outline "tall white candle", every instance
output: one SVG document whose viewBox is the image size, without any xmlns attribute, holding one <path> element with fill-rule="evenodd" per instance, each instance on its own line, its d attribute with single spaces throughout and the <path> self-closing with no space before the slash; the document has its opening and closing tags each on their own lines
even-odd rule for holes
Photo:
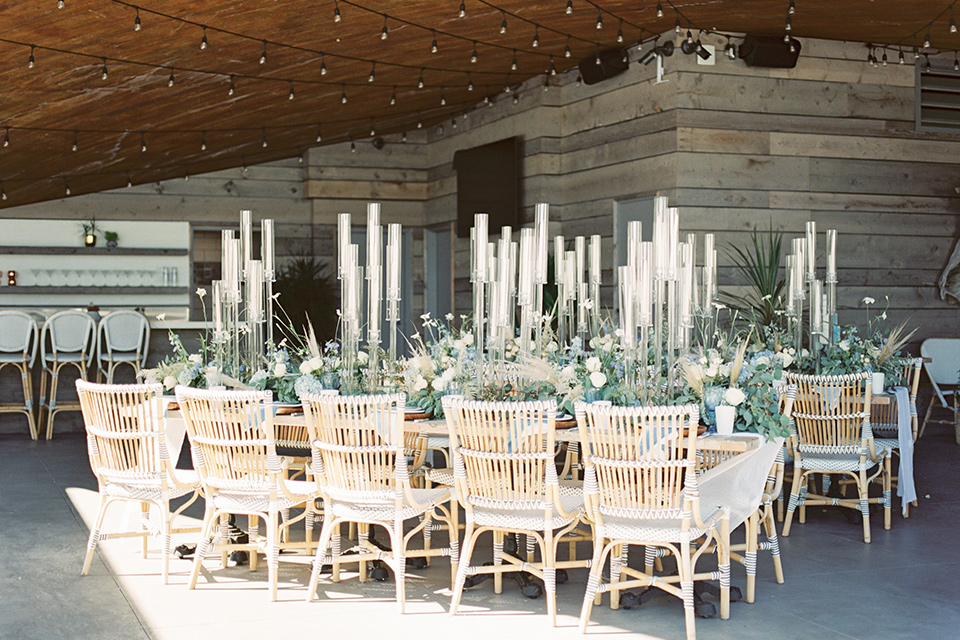
<svg viewBox="0 0 960 640">
<path fill-rule="evenodd" d="M 669 207 L 667 211 L 668 237 L 667 241 L 669 250 L 666 275 L 667 279 L 674 280 L 678 279 L 679 255 L 679 210 L 675 207 Z"/>
<path fill-rule="evenodd" d="M 263 264 L 264 277 L 271 281 L 275 281 L 275 244 L 274 219 L 263 219 L 261 223 L 261 256 Z"/>
<path fill-rule="evenodd" d="M 575 300 L 578 292 L 577 288 L 576 267 L 576 251 L 567 251 L 565 255 L 564 262 L 565 273 L 564 274 L 564 289 L 566 294 L 567 300 Z"/>
<path fill-rule="evenodd" d="M 639 302 L 638 325 L 645 327 L 653 326 L 652 304 L 653 298 L 654 247 L 652 242 L 642 242 L 639 253 L 640 271 L 637 294 Z"/>
<path fill-rule="evenodd" d="M 797 273 L 797 287 L 795 291 L 796 298 L 801 300 L 805 298 L 804 286 L 805 278 L 806 254 L 805 246 L 806 242 L 804 238 L 792 238 L 793 254 L 796 256 L 794 264 L 794 268 Z"/>
<path fill-rule="evenodd" d="M 348 213 L 339 213 L 338 218 L 338 278 L 342 279 L 347 275 L 346 267 L 349 261 L 349 257 L 351 240 L 351 215 Z"/>
<path fill-rule="evenodd" d="M 497 273 L 496 246 L 496 242 L 487 242 L 486 266 L 487 268 L 486 282 L 493 282 L 497 280 Z"/>
<path fill-rule="evenodd" d="M 247 271 L 247 282 L 248 292 L 247 309 L 250 322 L 255 323 L 260 323 L 264 321 L 264 287 L 262 262 L 258 260 L 250 260 Z"/>
<path fill-rule="evenodd" d="M 534 228 L 535 236 L 535 261 L 533 277 L 536 284 L 546 284 L 548 275 L 549 225 L 549 205 L 546 203 L 539 203 L 535 205 L 535 224 Z"/>
<path fill-rule="evenodd" d="M 590 271 L 590 284 L 601 284 L 601 236 L 596 234 L 591 236 L 590 246 L 589 247 L 590 253 L 589 257 Z"/>
<path fill-rule="evenodd" d="M 382 238 L 380 224 L 374 227 L 373 233 L 368 238 L 368 260 L 367 279 L 368 287 L 367 296 L 368 318 L 368 340 L 372 342 L 379 342 L 382 298 L 382 269 L 379 263 L 379 258 L 381 251 L 381 244 Z M 376 256 L 373 260 L 370 256 Z"/>
<path fill-rule="evenodd" d="M 488 234 L 488 215 L 485 213 L 476 213 L 474 222 L 475 234 L 476 262 L 475 260 L 475 279 L 481 282 L 485 281 L 488 269 L 487 256 Z"/>
<path fill-rule="evenodd" d="M 523 228 L 521 232 L 519 250 L 519 283 L 517 291 L 517 301 L 520 306 L 527 306 L 533 304 L 533 289 L 536 270 L 538 266 L 537 261 L 539 256 L 535 229 Z"/>
<path fill-rule="evenodd" d="M 806 226 L 806 244 L 805 249 L 806 267 L 805 280 L 810 281 L 816 279 L 816 225 L 815 221 L 807 221 Z"/>
<path fill-rule="evenodd" d="M 683 329 L 693 327 L 692 312 L 693 261 L 693 247 L 687 243 L 681 243 L 679 246 L 680 262 L 679 275 L 679 295 L 680 325 Z"/>
<path fill-rule="evenodd" d="M 575 281 L 578 285 L 584 281 L 584 275 L 586 263 L 586 251 L 585 236 L 577 236 L 575 239 L 575 254 L 576 276 Z"/>
<path fill-rule="evenodd" d="M 836 282 L 837 278 L 836 253 L 836 249 L 837 233 L 835 229 L 831 229 L 826 231 L 827 258 L 826 263 L 826 274 L 827 272 L 826 282 L 831 283 Z"/>
<path fill-rule="evenodd" d="M 566 271 L 564 262 L 565 258 L 565 240 L 562 234 L 554 237 L 555 278 L 555 284 L 559 286 L 563 285 Z"/>
<path fill-rule="evenodd" d="M 217 340 L 221 340 L 225 331 L 225 326 L 223 321 L 222 304 L 222 284 L 221 280 L 215 280 L 212 284 L 212 319 L 214 330 L 214 334 Z"/>
<path fill-rule="evenodd" d="M 639 221 L 629 221 L 627 228 L 627 265 L 634 269 L 634 278 L 639 280 L 639 257 L 640 245 L 642 241 L 642 223 Z"/>
<path fill-rule="evenodd" d="M 515 276 L 512 268 L 511 259 L 512 244 L 510 227 L 503 227 L 498 250 L 498 271 L 500 286 L 498 291 L 499 297 L 498 308 L 499 318 L 492 319 L 499 327 L 509 327 L 509 298 L 511 291 L 514 287 L 511 282 Z"/>
<path fill-rule="evenodd" d="M 788 282 L 787 313 L 791 315 L 795 313 L 796 285 L 795 263 L 796 257 L 794 254 L 789 254 L 786 259 Z"/>
<path fill-rule="evenodd" d="M 630 265 L 618 267 L 618 282 L 620 298 L 620 327 L 622 332 L 624 349 L 632 349 L 636 347 L 636 320 L 633 313 L 636 307 L 635 292 L 635 275 L 634 270 Z"/>
<path fill-rule="evenodd" d="M 714 295 L 716 284 L 716 264 L 715 237 L 713 233 L 704 235 L 704 293 L 702 303 L 704 309 L 704 313 L 711 313 L 715 295 Z"/>
<path fill-rule="evenodd" d="M 249 210 L 241 210 L 241 224 L 240 231 L 241 251 L 242 261 L 240 266 L 245 276 L 248 272 L 248 268 L 251 257 L 252 233 L 252 212 Z"/>
<path fill-rule="evenodd" d="M 387 299 L 393 301 L 400 300 L 401 292 L 400 278 L 401 266 L 401 249 L 402 225 L 397 223 L 390 223 L 388 227 L 387 262 L 386 268 L 387 278 Z"/>
</svg>

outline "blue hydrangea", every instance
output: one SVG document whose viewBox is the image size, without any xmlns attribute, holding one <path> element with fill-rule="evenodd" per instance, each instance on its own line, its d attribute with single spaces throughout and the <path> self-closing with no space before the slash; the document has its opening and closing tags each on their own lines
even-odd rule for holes
<svg viewBox="0 0 960 640">
<path fill-rule="evenodd" d="M 302 375 L 296 381 L 294 387 L 295 392 L 298 397 L 302 398 L 305 393 L 318 393 L 324 390 L 320 381 L 311 375 Z"/>
<path fill-rule="evenodd" d="M 258 370 L 251 378 L 248 385 L 256 388 L 263 389 L 266 381 L 268 377 L 268 373 L 263 370 Z"/>
</svg>

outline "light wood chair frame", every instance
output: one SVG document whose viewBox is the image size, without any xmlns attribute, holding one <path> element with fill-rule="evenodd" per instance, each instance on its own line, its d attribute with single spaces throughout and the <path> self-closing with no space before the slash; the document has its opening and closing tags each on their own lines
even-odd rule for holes
<svg viewBox="0 0 960 640">
<path fill-rule="evenodd" d="M 807 506 L 823 505 L 838 506 L 859 510 L 863 517 L 864 543 L 871 542 L 869 503 L 884 505 L 884 528 L 889 530 L 891 523 L 891 466 L 889 449 L 875 446 L 870 420 L 872 399 L 871 374 L 866 372 L 829 376 L 804 375 L 787 372 L 786 380 L 797 387 L 797 398 L 794 405 L 793 416 L 797 434 L 793 447 L 794 465 L 792 488 L 782 532 L 783 537 L 789 536 L 795 510 L 800 509 L 799 522 L 805 523 Z M 858 488 L 858 498 L 833 497 L 810 492 L 812 474 L 839 475 L 853 478 Z M 869 498 L 869 485 L 877 478 L 881 479 L 883 495 Z"/>
<path fill-rule="evenodd" d="M 32 373 L 39 346 L 39 328 L 33 316 L 22 311 L 9 309 L 0 311 L 0 325 L 3 325 L 3 318 L 14 318 L 26 328 L 19 360 L 0 360 L 0 372 L 9 365 L 20 373 L 23 392 L 23 403 L 0 403 L 0 413 L 23 413 L 27 418 L 30 435 L 33 440 L 38 440 L 38 430 L 37 423 L 34 413 L 32 383 Z M 3 353 L 16 354 L 16 351 L 6 351 Z"/>
<path fill-rule="evenodd" d="M 268 568 L 269 599 L 276 602 L 278 586 L 279 556 L 281 548 L 305 546 L 301 544 L 287 545 L 281 541 L 280 513 L 282 509 L 302 506 L 306 511 L 318 495 L 313 483 L 288 480 L 277 452 L 270 391 L 241 391 L 207 390 L 177 386 L 175 392 L 188 434 L 194 466 L 199 476 L 206 502 L 200 540 L 195 553 L 189 588 L 195 589 L 205 556 L 214 548 L 224 557 L 229 550 L 245 550 L 251 552 L 251 570 L 257 570 L 256 553 L 262 549 L 264 540 L 258 535 L 257 519 L 262 518 L 266 523 L 265 551 Z M 249 519 L 249 544 L 223 544 L 223 519 L 230 514 L 248 515 Z M 220 522 L 220 533 L 214 532 Z"/>
<path fill-rule="evenodd" d="M 146 361 L 150 337 L 150 329 L 149 322 L 144 314 L 130 309 L 120 309 L 111 312 L 102 317 L 97 326 L 96 341 L 96 350 L 97 380 L 112 384 L 116 370 L 123 365 L 129 365 L 133 370 L 134 376 L 138 376 L 141 368 L 146 366 Z M 137 317 L 140 321 L 138 338 L 134 350 L 116 349 L 116 345 L 110 338 L 110 324 L 122 316 Z M 114 351 L 124 354 L 131 354 L 134 359 L 114 359 Z"/>
<path fill-rule="evenodd" d="M 169 458 L 164 423 L 161 384 L 117 385 L 99 384 L 77 379 L 76 386 L 87 435 L 87 449 L 91 468 L 98 481 L 100 501 L 95 523 L 90 533 L 81 575 L 88 574 L 96 547 L 100 541 L 115 538 L 141 537 L 143 558 L 147 558 L 147 538 L 152 535 L 161 536 L 162 580 L 165 585 L 168 581 L 172 534 L 199 532 L 199 527 L 173 528 L 173 521 L 200 496 L 200 487 L 196 472 L 175 470 L 175 463 Z M 102 529 L 107 509 L 113 502 L 132 502 L 140 505 L 144 517 L 143 528 L 134 531 L 104 533 Z M 160 514 L 160 530 L 149 525 L 149 508 L 153 504 Z M 186 495 L 191 497 L 171 513 L 171 500 Z"/>
<path fill-rule="evenodd" d="M 593 522 L 595 534 L 592 563 L 580 617 L 580 631 L 586 633 L 596 596 L 609 590 L 612 598 L 621 590 L 642 587 L 656 587 L 681 599 L 684 607 L 687 639 L 695 640 L 694 584 L 695 580 L 720 580 L 720 618 L 729 619 L 730 546 L 729 517 L 725 509 L 720 508 L 705 521 L 701 517 L 697 477 L 697 430 L 700 409 L 695 405 L 635 407 L 616 407 L 577 403 L 576 410 L 584 468 L 584 496 L 587 517 Z M 678 575 L 656 577 L 649 566 L 643 571 L 628 568 L 620 557 L 623 547 L 631 544 L 666 549 L 677 558 Z M 637 533 L 628 537 L 614 536 L 605 519 L 634 520 Z M 701 556 L 714 548 L 718 557 L 718 571 L 697 573 L 696 565 Z M 609 583 L 601 583 L 602 571 L 608 555 L 611 559 L 611 577 Z M 677 532 L 664 533 L 655 523 L 677 521 Z M 645 522 L 651 535 L 643 536 Z M 692 543 L 699 538 L 703 539 L 696 549 Z"/>
<path fill-rule="evenodd" d="M 79 401 L 57 404 L 57 391 L 60 374 L 64 369 L 72 367 L 77 368 L 80 379 L 86 380 L 88 376 L 88 369 L 91 365 L 95 351 L 95 340 L 96 324 L 92 316 L 84 311 L 74 310 L 65 310 L 53 314 L 47 318 L 41 329 L 40 338 L 41 360 L 40 402 L 38 409 L 38 432 L 42 432 L 44 427 L 44 407 L 46 407 L 46 440 L 52 439 L 54 418 L 60 411 L 80 411 L 81 407 Z M 73 350 L 64 350 L 56 335 L 56 326 L 63 318 L 73 316 L 85 323 L 82 342 L 75 345 L 79 349 Z M 76 356 L 65 360 L 60 359 L 61 352 Z M 51 354 L 46 349 L 49 342 Z M 50 382 L 47 389 L 48 377 Z"/>
<path fill-rule="evenodd" d="M 565 535 L 577 527 L 583 515 L 581 496 L 561 496 L 555 460 L 555 401 L 504 402 L 471 401 L 449 395 L 442 400 L 450 437 L 457 502 L 464 507 L 466 524 L 462 549 L 451 602 L 450 615 L 457 614 L 467 575 L 493 574 L 495 593 L 502 593 L 502 574 L 512 572 L 527 572 L 541 579 L 544 583 L 548 615 L 552 626 L 556 626 L 556 570 L 589 566 L 589 560 L 557 561 L 557 547 Z M 493 533 L 493 565 L 475 566 L 470 563 L 479 536 L 487 531 Z M 526 559 L 504 552 L 504 537 L 508 532 L 527 535 L 528 544 Z M 535 563 L 534 546 L 539 546 L 542 561 Z"/>
<path fill-rule="evenodd" d="M 382 560 L 394 571 L 398 608 L 404 614 L 406 603 L 406 559 L 451 556 L 452 574 L 456 569 L 457 519 L 444 505 L 451 497 L 448 489 L 416 489 L 412 486 L 406 446 L 413 446 L 418 453 L 413 457 L 422 465 L 427 440 L 416 433 L 404 434 L 403 423 L 406 395 L 402 394 L 343 396 L 307 393 L 301 398 L 312 451 L 311 469 L 318 491 L 323 499 L 324 517 L 308 587 L 307 602 L 312 601 L 317 594 L 320 573 L 324 565 L 332 565 L 332 581 L 339 582 L 343 563 L 358 563 L 360 582 L 367 580 L 366 564 L 373 560 Z M 342 556 L 340 530 L 344 523 L 358 524 L 359 538 L 354 554 Z M 430 535 L 434 518 L 446 523 L 450 532 L 450 547 L 432 548 Z M 389 535 L 392 551 L 386 552 L 373 545 L 368 538 L 371 525 L 383 527 Z M 410 541 L 423 531 L 423 549 L 409 549 Z M 405 521 L 416 518 L 420 521 L 405 531 Z"/>
</svg>

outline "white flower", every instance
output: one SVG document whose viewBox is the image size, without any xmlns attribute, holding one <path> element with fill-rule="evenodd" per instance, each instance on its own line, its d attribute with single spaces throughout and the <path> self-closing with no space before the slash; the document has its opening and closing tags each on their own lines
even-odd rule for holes
<svg viewBox="0 0 960 640">
<path fill-rule="evenodd" d="M 426 380 L 423 376 L 419 376 L 414 384 L 414 391 L 420 391 L 425 390 L 428 384 Z"/>
<path fill-rule="evenodd" d="M 546 352 L 551 353 L 555 353 L 559 348 L 559 347 L 556 341 L 552 341 L 546 345 L 545 350 Z"/>
<path fill-rule="evenodd" d="M 206 290 L 201 287 L 197 287 L 196 294 L 202 301 L 205 296 L 207 292 L 206 291 Z"/>
<path fill-rule="evenodd" d="M 778 355 L 781 361 L 784 368 L 789 367 L 793 363 L 794 359 L 789 353 L 785 352 L 780 352 Z"/>
<path fill-rule="evenodd" d="M 287 340 L 286 338 L 283 338 L 279 344 L 277 348 L 279 349 L 283 349 L 286 346 Z"/>
<path fill-rule="evenodd" d="M 369 353 L 362 351 L 357 352 L 357 360 L 361 365 L 366 364 L 369 358 Z"/>
<path fill-rule="evenodd" d="M 274 376 L 279 377 L 284 376 L 287 372 L 286 364 L 282 362 L 277 362 L 274 367 L 273 374 Z"/>
<path fill-rule="evenodd" d="M 472 346 L 474 342 L 474 336 L 471 334 L 467 334 L 463 336 L 464 345 L 468 346 Z"/>
<path fill-rule="evenodd" d="M 589 378 L 591 385 L 595 388 L 601 388 L 607 381 L 606 375 L 599 371 L 595 371 L 590 374 Z"/>
<path fill-rule="evenodd" d="M 876 302 L 874 298 L 870 297 L 864 297 L 862 300 L 862 304 L 866 305 L 870 305 L 875 303 Z"/>
<path fill-rule="evenodd" d="M 188 356 L 188 361 L 192 363 L 199 364 L 202 362 L 202 358 L 201 358 L 200 354 L 192 354 Z"/>
<path fill-rule="evenodd" d="M 575 367 L 572 365 L 567 365 L 560 371 L 559 376 L 560 379 L 568 381 L 574 377 L 576 373 Z"/>
<path fill-rule="evenodd" d="M 177 384 L 177 379 L 174 375 L 169 375 L 164 378 L 163 383 L 165 389 L 170 390 L 174 388 Z"/>
<path fill-rule="evenodd" d="M 157 314 L 156 319 L 159 321 L 164 321 L 165 319 L 165 313 L 162 313 L 158 315 Z"/>
<path fill-rule="evenodd" d="M 718 374 L 724 377 L 729 377 L 732 369 L 732 365 L 726 364 L 721 364 L 718 368 Z"/>
<path fill-rule="evenodd" d="M 879 315 L 878 318 L 879 320 L 883 321 L 887 319 L 887 312 L 885 311 Z"/>
<path fill-rule="evenodd" d="M 425 321 L 424 322 L 428 321 L 431 317 L 431 313 L 430 312 L 426 312 L 420 316 L 421 320 Z"/>
<path fill-rule="evenodd" d="M 454 319 L 454 315 L 451 313 L 447 313 L 445 316 L 446 321 L 450 322 L 451 321 Z"/>
<path fill-rule="evenodd" d="M 737 388 L 729 388 L 725 393 L 723 397 L 724 403 L 731 406 L 738 406 L 744 401 L 746 397 L 743 391 Z"/>
<path fill-rule="evenodd" d="M 601 362 L 599 358 L 595 357 L 590 357 L 586 360 L 585 364 L 587 371 L 592 372 L 598 372 L 601 366 Z"/>
<path fill-rule="evenodd" d="M 760 366 L 761 365 L 769 365 L 770 363 L 770 358 L 767 356 L 759 356 L 756 360 L 756 365 Z"/>
<path fill-rule="evenodd" d="M 299 369 L 300 373 L 305 375 L 310 373 L 320 368 L 322 364 L 322 359 L 319 357 L 314 357 L 305 361 L 300 364 Z"/>
<path fill-rule="evenodd" d="M 849 339 L 846 339 L 841 341 L 837 344 L 842 351 L 847 352 L 850 350 L 850 343 Z"/>
<path fill-rule="evenodd" d="M 465 342 L 462 338 L 458 340 L 454 340 L 453 345 L 452 343 L 452 348 L 458 351 L 462 350 L 466 347 Z"/>
<path fill-rule="evenodd" d="M 442 377 L 434 379 L 431 385 L 435 391 L 442 392 L 446 384 L 446 382 Z"/>
<path fill-rule="evenodd" d="M 274 293 L 271 297 L 272 300 L 277 300 L 280 296 L 280 292 L 276 292 L 278 293 Z"/>
<path fill-rule="evenodd" d="M 704 371 L 704 376 L 712 379 L 718 375 L 718 365 L 713 364 Z"/>
<path fill-rule="evenodd" d="M 412 341 L 413 340 L 419 340 L 421 337 L 419 333 L 419 332 L 415 333 L 411 336 Z"/>
</svg>

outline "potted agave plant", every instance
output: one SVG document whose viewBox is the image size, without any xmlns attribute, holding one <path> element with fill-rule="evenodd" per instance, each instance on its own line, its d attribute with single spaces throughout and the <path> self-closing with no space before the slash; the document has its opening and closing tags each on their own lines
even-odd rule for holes
<svg viewBox="0 0 960 640">
<path fill-rule="evenodd" d="M 96 245 L 98 228 L 95 219 L 92 219 L 88 221 L 81 223 L 83 234 L 84 245 L 88 247 L 93 247 Z"/>
</svg>

